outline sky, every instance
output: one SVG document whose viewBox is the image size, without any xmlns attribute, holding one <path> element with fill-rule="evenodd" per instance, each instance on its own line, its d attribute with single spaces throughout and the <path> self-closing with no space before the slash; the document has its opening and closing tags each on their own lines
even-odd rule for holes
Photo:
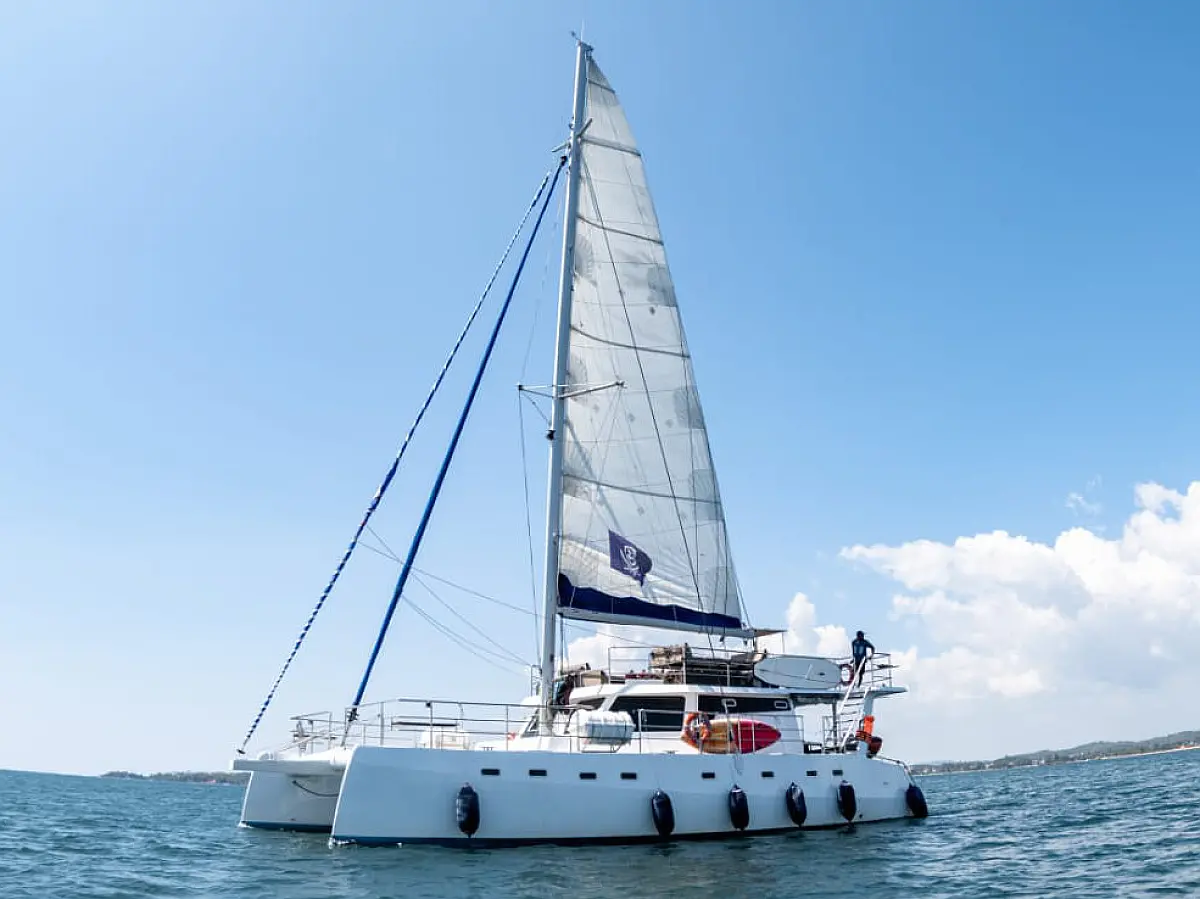
<svg viewBox="0 0 1200 899">
<path fill-rule="evenodd" d="M 877 708 L 889 754 L 912 761 L 970 758 L 1200 727 L 1191 663 L 1200 649 L 1200 114 L 1200 9 L 1186 2 L 826 3 L 207 3 L 7 4 L 0 8 L 0 709 L 0 767 L 83 773 L 223 768 L 240 742 L 565 132 L 570 114 L 573 38 L 580 25 L 623 103 L 644 155 L 692 353 L 747 611 L 755 626 L 785 625 L 788 650 L 844 653 L 856 628 L 896 655 L 910 693 Z M 515 701 L 527 692 L 535 641 L 529 534 L 540 567 L 545 458 L 542 424 L 514 387 L 550 381 L 559 212 L 549 214 L 416 564 L 507 606 L 430 581 L 407 598 L 475 645 L 463 647 L 402 604 L 367 694 Z M 370 551 L 357 554 L 306 641 L 251 747 L 285 743 L 288 716 L 350 703 L 395 581 L 396 563 Z M 396 552 L 406 548 L 472 373 L 470 362 L 452 371 L 377 519 L 378 535 Z M 588 658 L 607 638 L 571 628 L 572 658 Z M 482 331 L 463 350 L 477 359 Z"/>
</svg>

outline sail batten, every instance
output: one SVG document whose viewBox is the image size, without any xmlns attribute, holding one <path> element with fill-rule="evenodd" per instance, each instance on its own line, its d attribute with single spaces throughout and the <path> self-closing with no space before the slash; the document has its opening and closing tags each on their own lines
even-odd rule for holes
<svg viewBox="0 0 1200 899">
<path fill-rule="evenodd" d="M 588 66 L 584 133 L 577 148 L 580 186 L 574 225 L 572 298 L 564 413 L 558 579 L 559 612 L 565 616 L 700 631 L 745 634 L 741 599 L 728 546 L 724 515 L 686 339 L 641 156 L 617 97 L 593 59 Z M 578 389 L 588 384 L 615 384 L 613 389 L 590 391 Z"/>
</svg>

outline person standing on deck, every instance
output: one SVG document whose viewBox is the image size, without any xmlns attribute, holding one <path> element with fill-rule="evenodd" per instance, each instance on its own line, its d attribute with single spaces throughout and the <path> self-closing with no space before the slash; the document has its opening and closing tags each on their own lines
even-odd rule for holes
<svg viewBox="0 0 1200 899">
<path fill-rule="evenodd" d="M 871 656 L 875 655 L 875 647 L 865 637 L 863 631 L 859 630 L 851 644 L 853 664 L 854 668 L 857 673 L 857 686 L 861 685 L 869 650 Z"/>
</svg>

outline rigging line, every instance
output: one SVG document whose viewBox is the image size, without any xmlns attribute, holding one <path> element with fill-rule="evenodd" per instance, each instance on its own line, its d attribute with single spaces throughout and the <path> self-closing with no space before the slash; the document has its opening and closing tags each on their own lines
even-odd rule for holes
<svg viewBox="0 0 1200 899">
<path fill-rule="evenodd" d="M 594 624 L 592 627 L 567 622 L 565 618 L 561 619 L 563 627 L 593 636 L 601 636 Z M 619 641 L 620 644 L 630 644 L 651 649 L 661 648 L 662 643 L 649 643 L 637 640 L 633 638 L 622 636 Z"/>
<path fill-rule="evenodd" d="M 538 298 L 534 305 L 534 312 L 523 360 L 521 372 L 521 380 L 524 381 L 526 376 L 536 333 L 536 329 L 542 307 L 544 304 L 550 263 L 554 250 L 553 241 L 547 247 L 539 289 L 537 294 Z M 556 205 L 552 228 L 552 232 L 557 230 L 562 217 L 563 209 Z M 565 194 L 564 194 L 563 202 L 565 206 Z"/>
<path fill-rule="evenodd" d="M 546 414 L 537 404 L 535 398 L 539 394 L 533 394 L 529 389 L 524 389 L 518 384 L 518 389 L 520 394 L 529 404 L 542 419 L 547 428 L 550 426 L 550 419 Z"/>
<path fill-rule="evenodd" d="M 399 602 L 444 481 L 510 306 L 558 180 L 566 161 L 565 156 L 560 159 L 530 234 L 492 331 L 482 358 L 435 481 L 394 590 L 350 711 L 351 721 L 355 718 L 396 608 Z"/>
<path fill-rule="evenodd" d="M 460 591 L 502 607 L 526 615 L 536 615 L 530 609 L 512 604 L 433 574 L 414 565 L 412 570 L 415 574 L 419 574 L 428 579 L 433 580 Z M 366 549 L 398 564 L 404 563 L 399 557 L 363 542 L 362 548 Z"/>
<path fill-rule="evenodd" d="M 547 172 L 486 284 L 483 291 L 465 324 L 410 427 L 390 467 L 368 506 L 362 520 L 330 579 L 301 630 L 295 643 L 264 700 L 237 752 L 242 755 L 260 724 L 278 689 L 325 603 L 332 592 L 371 518 L 391 483 L 414 434 L 442 383 L 491 289 L 551 178 L 551 172 Z M 556 183 L 562 162 L 552 175 Z"/>
<path fill-rule="evenodd" d="M 647 642 L 623 635 L 619 638 L 614 638 L 614 645 L 631 645 L 651 649 L 663 648 L 663 641 L 653 643 Z M 562 626 L 589 636 L 611 636 L 600 634 L 597 628 L 600 625 L 584 625 L 572 623 L 565 618 L 560 619 Z"/>
<path fill-rule="evenodd" d="M 413 571 L 429 579 L 436 581 L 452 588 L 523 614 L 534 614 L 529 609 L 511 604 L 438 576 L 414 566 Z"/>
<path fill-rule="evenodd" d="M 399 557 L 383 538 L 373 529 L 375 528 L 368 527 L 368 529 L 371 534 L 380 544 L 387 553 L 391 555 L 388 556 L 398 562 L 401 561 Z"/>
<path fill-rule="evenodd" d="M 477 659 L 508 673 L 513 672 L 506 660 L 482 646 L 476 644 L 439 622 L 414 602 L 410 596 L 405 595 L 402 600 L 420 617 L 436 630 L 465 650 L 479 652 Z M 351 711 L 356 711 L 357 707 Z"/>
<path fill-rule="evenodd" d="M 519 659 L 515 660 L 489 649 L 485 646 L 466 637 L 415 604 L 410 595 L 406 594 L 402 599 L 406 603 L 434 628 L 479 660 L 490 662 L 506 671 L 522 670 L 528 667 L 528 663 Z M 518 668 L 511 668 L 515 664 Z"/>
<path fill-rule="evenodd" d="M 472 630 L 478 634 L 486 641 L 500 650 L 500 654 L 505 655 L 513 661 L 523 666 L 528 664 L 528 660 L 522 659 L 506 647 L 494 640 L 485 632 L 467 619 L 444 600 L 427 584 L 419 576 L 414 574 L 413 578 L 431 597 Z"/>
<path fill-rule="evenodd" d="M 375 547 L 367 543 L 362 543 L 361 547 L 369 551 L 377 554 L 390 561 L 401 564 L 402 560 L 391 552 Z"/>
<path fill-rule="evenodd" d="M 540 639 L 541 635 L 541 618 L 537 608 L 538 600 L 531 517 L 526 440 L 523 411 L 524 407 L 523 394 L 518 390 L 519 435 L 521 455 L 521 469 L 523 481 L 523 492 L 531 593 L 530 595 L 533 608 L 533 622 L 535 630 L 535 653 L 537 658 L 541 657 Z"/>
</svg>

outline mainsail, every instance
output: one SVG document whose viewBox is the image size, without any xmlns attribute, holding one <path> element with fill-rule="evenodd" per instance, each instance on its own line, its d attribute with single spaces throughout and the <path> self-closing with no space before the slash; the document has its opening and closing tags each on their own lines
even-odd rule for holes
<svg viewBox="0 0 1200 899">
<path fill-rule="evenodd" d="M 568 362 L 565 396 L 558 579 L 559 614 L 569 617 L 745 635 L 740 594 L 728 545 L 725 520 L 691 362 L 640 153 L 615 94 L 595 62 L 589 60 L 579 174 Z"/>
</svg>

